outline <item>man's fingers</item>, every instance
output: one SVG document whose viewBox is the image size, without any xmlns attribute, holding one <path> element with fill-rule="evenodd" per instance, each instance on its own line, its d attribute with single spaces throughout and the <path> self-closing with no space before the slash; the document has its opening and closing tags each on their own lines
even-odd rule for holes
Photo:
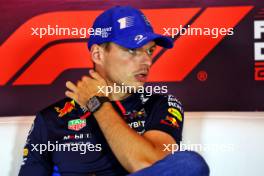
<svg viewBox="0 0 264 176">
<path fill-rule="evenodd" d="M 83 76 L 82 79 L 82 81 L 86 82 L 92 79 L 87 76 Z"/>
<path fill-rule="evenodd" d="M 77 98 L 79 97 L 74 93 L 70 91 L 66 91 L 65 94 L 66 96 L 76 101 L 77 102 L 78 102 Z"/>
<path fill-rule="evenodd" d="M 70 81 L 67 81 L 66 83 L 66 87 L 72 91 L 75 92 L 77 91 L 77 87 Z"/>
<path fill-rule="evenodd" d="M 90 71 L 89 69 L 90 76 L 95 79 L 99 81 L 103 81 L 104 80 L 98 73 L 91 69 Z"/>
</svg>

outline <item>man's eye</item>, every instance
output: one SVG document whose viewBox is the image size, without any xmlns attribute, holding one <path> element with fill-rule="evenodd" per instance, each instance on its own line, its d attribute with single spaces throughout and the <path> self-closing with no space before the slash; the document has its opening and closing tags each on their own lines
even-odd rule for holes
<svg viewBox="0 0 264 176">
<path fill-rule="evenodd" d="M 148 49 L 147 52 L 147 54 L 151 56 L 152 54 L 153 56 L 154 50 L 155 49 Z"/>
</svg>

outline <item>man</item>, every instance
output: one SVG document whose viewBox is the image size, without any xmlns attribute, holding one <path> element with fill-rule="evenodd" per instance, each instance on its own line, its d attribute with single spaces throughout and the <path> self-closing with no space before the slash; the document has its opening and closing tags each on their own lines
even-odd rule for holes
<svg viewBox="0 0 264 176">
<path fill-rule="evenodd" d="M 69 97 L 52 105 L 38 113 L 24 149 L 24 160 L 19 175 L 59 175 L 72 176 L 95 175 L 115 175 L 120 176 L 130 174 L 134 176 L 147 175 L 179 175 L 183 176 L 192 175 L 198 176 L 203 175 L 209 175 L 209 170 L 204 160 L 197 154 L 193 152 L 176 152 L 172 155 L 171 153 L 181 141 L 183 122 L 183 109 L 181 103 L 171 95 L 167 96 L 155 95 L 148 97 L 141 93 L 125 92 L 110 92 L 108 96 L 105 91 L 114 87 L 133 87 L 136 92 L 143 86 L 146 81 L 152 61 L 152 55 L 157 45 L 170 49 L 174 45 L 171 39 L 154 33 L 148 20 L 139 10 L 126 6 L 118 6 L 110 9 L 98 16 L 94 23 L 93 28 L 102 31 L 97 35 L 90 36 L 88 45 L 94 64 L 94 70 L 90 70 L 90 76 L 84 76 L 76 85 L 69 81 L 65 84 L 68 89 L 65 94 Z"/>
</svg>

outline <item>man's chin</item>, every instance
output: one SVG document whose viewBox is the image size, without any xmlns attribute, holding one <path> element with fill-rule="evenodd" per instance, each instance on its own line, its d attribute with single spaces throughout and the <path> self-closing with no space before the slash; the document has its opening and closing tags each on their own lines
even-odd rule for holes
<svg viewBox="0 0 264 176">
<path fill-rule="evenodd" d="M 144 87 L 145 82 L 137 81 L 134 82 L 130 85 L 133 86 L 137 89 L 142 87 L 143 85 Z"/>
<path fill-rule="evenodd" d="M 123 86 L 130 87 L 132 89 L 133 87 L 133 90 L 143 89 L 141 88 L 143 87 L 145 83 L 144 82 L 134 81 L 132 82 L 125 83 L 125 85 Z"/>
</svg>

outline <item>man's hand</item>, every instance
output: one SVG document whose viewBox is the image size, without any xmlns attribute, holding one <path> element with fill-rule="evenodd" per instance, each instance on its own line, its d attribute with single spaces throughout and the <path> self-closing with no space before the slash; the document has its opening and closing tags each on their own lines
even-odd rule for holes
<svg viewBox="0 0 264 176">
<path fill-rule="evenodd" d="M 83 80 L 78 81 L 76 85 L 70 81 L 68 81 L 66 82 L 66 86 L 69 90 L 66 91 L 65 94 L 68 97 L 75 100 L 78 104 L 84 107 L 85 107 L 87 102 L 91 97 L 96 96 L 106 96 L 98 91 L 100 89 L 97 87 L 105 86 L 107 85 L 106 81 L 96 72 L 94 70 L 90 70 L 89 72 L 91 77 L 85 76 L 81 79 Z"/>
</svg>

